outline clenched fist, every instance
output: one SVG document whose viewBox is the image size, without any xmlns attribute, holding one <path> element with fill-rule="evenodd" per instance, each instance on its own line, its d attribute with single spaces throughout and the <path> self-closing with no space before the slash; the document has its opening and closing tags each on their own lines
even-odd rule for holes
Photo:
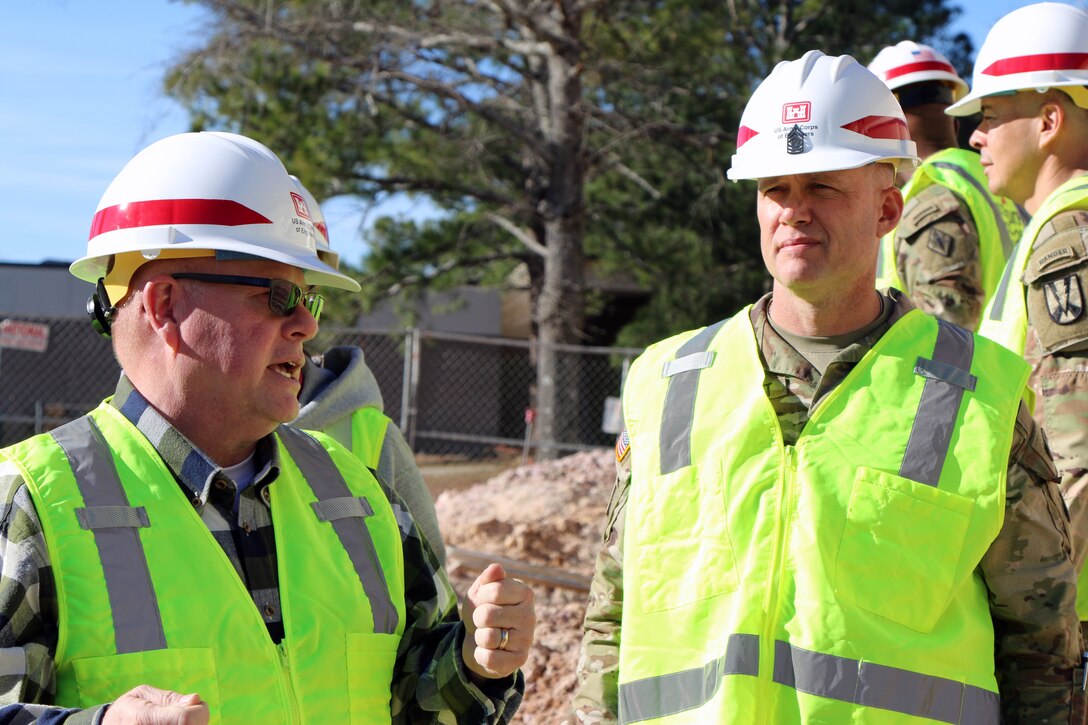
<svg viewBox="0 0 1088 725">
<path fill-rule="evenodd" d="M 466 595 L 461 614 L 467 630 L 462 650 L 463 661 L 470 671 L 481 677 L 491 679 L 504 677 L 513 673 L 526 662 L 533 640 L 535 624 L 534 596 L 532 590 L 519 580 L 508 577 L 500 564 L 490 564 L 472 584 Z"/>
</svg>

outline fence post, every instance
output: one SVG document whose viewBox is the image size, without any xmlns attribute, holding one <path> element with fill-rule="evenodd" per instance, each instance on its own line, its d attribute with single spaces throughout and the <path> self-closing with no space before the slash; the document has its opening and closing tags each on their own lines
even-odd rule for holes
<svg viewBox="0 0 1088 725">
<path fill-rule="evenodd" d="M 622 398 L 623 391 L 629 371 L 632 361 L 631 357 L 625 355 L 621 366 L 620 389 L 620 395 Z"/>
<path fill-rule="evenodd" d="M 34 420 L 35 418 L 34 427 L 35 434 L 39 434 L 43 432 L 43 425 L 44 407 L 41 400 L 36 400 L 34 407 Z"/>
<path fill-rule="evenodd" d="M 404 333 L 402 379 L 402 390 L 399 427 L 402 433 L 407 436 L 409 423 L 410 388 L 412 371 L 412 329 L 407 327 Z"/>
<path fill-rule="evenodd" d="M 421 332 L 418 328 L 414 327 L 409 329 L 410 341 L 410 377 L 408 403 L 406 407 L 409 413 L 405 435 L 410 446 L 414 449 L 418 412 L 418 392 L 420 375 L 421 355 Z"/>
</svg>

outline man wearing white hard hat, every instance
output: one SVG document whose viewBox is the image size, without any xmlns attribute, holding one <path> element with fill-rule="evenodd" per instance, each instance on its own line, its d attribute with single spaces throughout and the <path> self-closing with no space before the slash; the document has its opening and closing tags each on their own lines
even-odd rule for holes
<svg viewBox="0 0 1088 725">
<path fill-rule="evenodd" d="M 319 354 L 307 356 L 301 373 L 300 410 L 293 426 L 325 432 L 357 455 L 405 504 L 420 532 L 427 540 L 440 563 L 445 564 L 446 554 L 432 497 L 407 442 L 399 429 L 383 411 L 383 399 L 377 380 L 365 360 L 364 351 L 358 346 L 338 345 Z M 331 249 L 327 224 L 317 201 L 297 177 L 291 176 L 306 202 L 316 231 L 317 253 L 321 259 L 334 267 L 339 268 L 339 255 Z"/>
<path fill-rule="evenodd" d="M 1025 213 L 1013 201 L 991 194 L 977 153 L 957 147 L 957 124 L 944 110 L 969 90 L 946 57 L 930 46 L 907 40 L 882 49 L 868 66 L 893 91 L 903 110 L 912 139 L 923 161 L 918 167 L 899 170 L 904 202 L 903 217 L 894 231 L 883 238 L 877 264 L 877 288 L 895 287 L 906 292 L 920 310 L 975 331 L 983 308 L 996 287 L 1012 248 L 1023 229 Z"/>
<path fill-rule="evenodd" d="M 881 293 L 873 287 L 878 243 L 899 221 L 903 205 L 895 167 L 918 161 L 901 109 L 887 86 L 852 58 L 811 51 L 798 60 L 780 63 L 754 92 L 742 116 L 729 178 L 754 179 L 763 258 L 773 280 L 772 292 L 727 320 L 654 344 L 632 365 L 624 391 L 625 438 L 618 447 L 617 485 L 587 609 L 574 722 L 906 725 L 916 723 L 1070 723 L 1080 641 L 1067 529 L 1044 442 L 1019 400 L 1030 369 L 1020 358 L 958 326 L 925 315 L 897 290 Z"/>
<path fill-rule="evenodd" d="M 948 110 L 953 116 L 982 112 L 981 122 L 970 142 L 979 149 L 991 190 L 1022 203 L 1032 216 L 983 319 L 980 333 L 1025 356 L 1033 369 L 1030 382 L 1036 419 L 1045 431 L 1061 477 L 1061 487 L 1071 515 L 1074 544 L 1074 561 L 1081 575 L 1077 606 L 1082 622 L 1088 621 L 1088 582 L 1083 572 L 1088 546 L 1088 313 L 1085 295 L 1088 283 L 1088 14 L 1085 10 L 1058 3 L 1039 3 L 1018 9 L 1000 19 L 990 31 L 976 58 L 972 92 Z"/>
<path fill-rule="evenodd" d="M 520 700 L 521 675 L 534 624 L 532 593 L 493 564 L 469 589 L 460 622 L 446 576 L 398 499 L 351 453 L 328 436 L 283 425 L 297 416 L 304 343 L 316 334 L 322 301 L 314 286 L 359 287 L 317 254 L 312 212 L 274 153 L 246 137 L 221 132 L 169 136 L 138 153 L 108 186 L 93 220 L 87 256 L 72 264 L 72 273 L 97 285 L 89 310 L 97 330 L 111 336 L 123 372 L 114 395 L 84 417 L 0 451 L 0 497 L 4 501 L 0 554 L 5 575 L 0 581 L 0 721 L 133 723 L 506 722 Z"/>
</svg>

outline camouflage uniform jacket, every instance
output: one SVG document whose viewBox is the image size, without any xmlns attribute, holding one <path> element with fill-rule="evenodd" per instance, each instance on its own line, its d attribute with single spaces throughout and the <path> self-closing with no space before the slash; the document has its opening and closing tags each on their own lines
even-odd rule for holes
<svg viewBox="0 0 1088 725">
<path fill-rule="evenodd" d="M 906 203 L 901 221 L 894 232 L 895 266 L 906 291 L 916 306 L 930 314 L 972 330 L 977 329 L 983 307 L 993 290 L 985 289 L 978 228 L 966 201 L 947 187 L 939 184 L 932 184 L 910 198 Z M 1020 218 L 1004 220 L 1008 226 L 1019 229 L 1023 222 Z"/>
<path fill-rule="evenodd" d="M 990 606 L 996 632 L 996 663 L 1004 719 L 1007 724 L 1065 723 L 1080 722 L 1072 717 L 1074 671 L 1080 662 L 1081 640 L 1074 610 L 1075 576 L 1071 563 L 1067 513 L 1055 484 L 1057 476 L 1041 433 L 1023 404 L 1017 419 L 1009 463 L 1004 526 L 980 564 L 981 574 L 990 592 Z M 617 722 L 618 657 L 622 626 L 624 510 L 630 479 L 630 453 L 617 463 L 617 477 L 589 596 L 582 647 L 577 668 L 578 688 L 574 698 L 572 723 L 597 725 Z M 767 374 L 762 384 L 777 414 L 786 444 L 795 443 L 810 414 L 811 407 L 837 386 L 893 323 L 914 306 L 894 290 L 886 302 L 894 306 L 886 323 L 840 353 L 822 376 L 766 323 L 767 295 L 752 310 L 752 319 Z M 626 450 L 618 445 L 617 455 Z"/>
<path fill-rule="evenodd" d="M 405 571 L 406 619 L 391 686 L 392 723 L 509 723 L 521 700 L 525 685 L 521 673 L 478 686 L 471 683 L 460 654 L 464 628 L 458 617 L 456 597 L 441 566 L 398 497 L 382 483 L 400 525 Z M 104 706 L 75 710 L 52 706 L 55 683 L 55 653 L 58 641 L 58 595 L 42 528 L 27 487 L 16 467 L 0 456 L 0 563 L 3 573 L 0 579 L 0 723 L 58 722 L 100 723 Z M 161 417 L 123 375 L 110 402 L 150 440 L 249 591 L 273 641 L 279 642 L 284 636 L 275 541 L 268 488 L 279 474 L 278 451 L 270 435 L 257 443 L 257 474 L 253 483 L 238 490 L 233 480 Z"/>
<path fill-rule="evenodd" d="M 1088 553 L 1088 305 L 1085 300 L 1085 290 L 1088 285 L 1088 210 L 1073 210 L 1058 214 L 1039 231 L 1024 276 L 1028 325 L 1024 355 L 1033 368 L 1029 383 L 1036 394 L 1035 418 L 1046 434 L 1061 480 L 1061 489 L 1071 514 L 1075 564 L 1080 571 Z"/>
</svg>

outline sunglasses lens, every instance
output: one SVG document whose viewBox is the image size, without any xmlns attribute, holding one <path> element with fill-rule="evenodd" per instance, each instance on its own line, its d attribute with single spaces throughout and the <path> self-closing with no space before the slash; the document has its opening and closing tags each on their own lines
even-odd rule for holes
<svg viewBox="0 0 1088 725">
<path fill-rule="evenodd" d="M 324 298 L 319 294 L 312 293 L 306 295 L 304 299 L 304 304 L 306 308 L 311 314 L 314 317 L 315 321 L 319 321 L 324 307 Z"/>
<path fill-rule="evenodd" d="M 296 285 L 286 280 L 272 279 L 269 286 L 269 308 L 279 316 L 287 316 L 291 315 L 303 296 L 303 291 Z"/>
</svg>

